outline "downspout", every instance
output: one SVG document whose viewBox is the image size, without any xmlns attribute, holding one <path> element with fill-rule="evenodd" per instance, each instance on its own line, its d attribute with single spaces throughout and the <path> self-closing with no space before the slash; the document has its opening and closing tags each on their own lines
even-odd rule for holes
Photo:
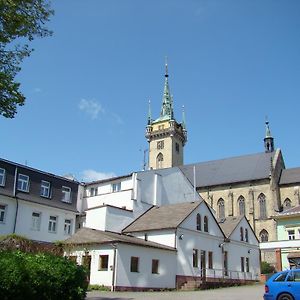
<svg viewBox="0 0 300 300">
<path fill-rule="evenodd" d="M 16 200 L 16 208 L 14 224 L 13 233 L 17 232 L 16 231 L 16 226 L 18 214 L 19 202 L 17 197 L 16 195 L 17 179 L 18 169 L 16 166 L 14 180 L 13 196 Z"/>
<path fill-rule="evenodd" d="M 116 261 L 117 249 L 117 245 L 115 244 L 111 244 L 114 250 L 113 258 L 112 277 L 112 282 L 111 291 L 114 292 L 115 290 L 116 280 L 115 276 L 116 278 Z"/>
</svg>

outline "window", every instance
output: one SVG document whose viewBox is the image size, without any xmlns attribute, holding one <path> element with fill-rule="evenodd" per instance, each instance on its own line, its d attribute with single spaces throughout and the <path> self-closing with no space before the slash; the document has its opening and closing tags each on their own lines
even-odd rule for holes
<svg viewBox="0 0 300 300">
<path fill-rule="evenodd" d="M 5 184 L 5 169 L 1 168 L 0 169 L 0 186 L 4 186 Z"/>
<path fill-rule="evenodd" d="M 158 128 L 158 130 L 163 130 L 164 129 L 164 125 L 159 125 Z"/>
<path fill-rule="evenodd" d="M 117 182 L 119 183 L 113 183 L 112 186 L 112 192 L 119 192 L 121 189 L 121 182 Z"/>
<path fill-rule="evenodd" d="M 98 191 L 97 192 L 97 188 L 92 187 L 91 189 L 90 187 L 90 196 L 96 196 Z"/>
<path fill-rule="evenodd" d="M 208 254 L 208 267 L 209 269 L 213 269 L 213 252 L 209 251 Z"/>
<path fill-rule="evenodd" d="M 266 199 L 265 195 L 261 193 L 258 197 L 259 206 L 259 210 L 260 216 L 259 214 L 260 219 L 265 219 L 267 218 L 266 205 Z"/>
<path fill-rule="evenodd" d="M 275 282 L 277 281 L 281 282 L 286 280 L 285 279 L 288 273 L 286 272 L 284 273 L 282 273 L 277 276 L 274 280 Z"/>
<path fill-rule="evenodd" d="M 71 228 L 72 230 L 72 220 L 70 219 L 65 219 L 64 228 L 64 234 L 67 235 L 71 235 L 72 231 Z"/>
<path fill-rule="evenodd" d="M 268 232 L 264 229 L 260 231 L 262 232 L 259 233 L 259 237 L 261 242 L 267 242 L 268 240 Z"/>
<path fill-rule="evenodd" d="M 62 202 L 70 203 L 72 202 L 71 199 L 71 188 L 64 186 L 62 186 Z"/>
<path fill-rule="evenodd" d="M 139 272 L 139 257 L 131 257 L 130 271 L 133 272 Z"/>
<path fill-rule="evenodd" d="M 33 212 L 32 215 L 32 220 L 31 229 L 37 231 L 41 230 L 40 229 L 41 219 L 41 213 L 37 212 Z"/>
<path fill-rule="evenodd" d="M 247 257 L 246 260 L 246 272 L 249 272 L 249 265 L 250 267 L 249 261 L 249 257 Z"/>
<path fill-rule="evenodd" d="M 289 230 L 287 231 L 288 235 L 288 239 L 291 240 L 295 240 L 295 230 Z"/>
<path fill-rule="evenodd" d="M 221 197 L 218 201 L 217 205 L 218 207 L 218 218 L 223 219 L 225 218 L 225 206 L 224 201 Z"/>
<path fill-rule="evenodd" d="M 160 153 L 157 155 L 156 162 L 156 168 L 158 169 L 163 167 L 163 159 L 164 161 L 163 155 L 164 154 Z"/>
<path fill-rule="evenodd" d="M 49 232 L 56 233 L 57 225 L 57 217 L 55 216 L 50 216 L 49 220 L 48 229 Z"/>
<path fill-rule="evenodd" d="M 158 274 L 159 260 L 155 259 L 152 259 L 152 274 Z"/>
<path fill-rule="evenodd" d="M 208 217 L 206 216 L 204 216 L 204 232 L 208 232 Z"/>
<path fill-rule="evenodd" d="M 193 249 L 193 258 L 192 256 L 193 260 L 193 267 L 196 268 L 198 267 L 198 249 Z"/>
<path fill-rule="evenodd" d="M 199 231 L 201 231 L 201 215 L 198 213 L 196 217 L 196 229 Z"/>
<path fill-rule="evenodd" d="M 245 257 L 241 257 L 241 272 L 244 272 L 245 271 L 244 258 Z"/>
<path fill-rule="evenodd" d="M 179 144 L 177 142 L 175 145 L 175 149 L 178 154 L 179 152 Z"/>
<path fill-rule="evenodd" d="M 238 203 L 239 215 L 245 215 L 245 200 L 243 196 L 240 196 L 238 199 Z"/>
<path fill-rule="evenodd" d="M 7 205 L 0 204 L 0 223 L 5 223 L 6 213 Z"/>
<path fill-rule="evenodd" d="M 108 269 L 108 263 L 109 255 L 100 255 L 99 258 L 99 263 L 98 270 L 101 271 L 107 271 Z"/>
<path fill-rule="evenodd" d="M 40 196 L 48 198 L 50 198 L 50 182 L 42 180 L 41 183 Z"/>
<path fill-rule="evenodd" d="M 157 144 L 157 149 L 159 150 L 164 149 L 164 141 L 162 140 L 163 141 L 158 141 Z"/>
<path fill-rule="evenodd" d="M 248 242 L 249 240 L 248 234 L 248 230 L 249 229 L 245 228 L 245 241 Z"/>
<path fill-rule="evenodd" d="M 283 210 L 287 210 L 287 209 L 291 208 L 292 204 L 291 206 L 291 200 L 288 198 L 284 200 L 283 206 Z"/>
<path fill-rule="evenodd" d="M 29 192 L 29 176 L 21 174 L 19 174 L 18 177 L 17 188 L 19 191 L 28 192 Z"/>
<path fill-rule="evenodd" d="M 243 241 L 244 239 L 244 232 L 243 227 L 240 227 L 240 241 Z"/>
</svg>

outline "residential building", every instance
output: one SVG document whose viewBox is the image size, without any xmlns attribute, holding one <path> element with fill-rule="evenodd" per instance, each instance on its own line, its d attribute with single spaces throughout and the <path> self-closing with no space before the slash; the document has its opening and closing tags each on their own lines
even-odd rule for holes
<svg viewBox="0 0 300 300">
<path fill-rule="evenodd" d="M 3 159 L 0 159 L 0 234 L 4 235 L 13 233 L 24 236 L 30 239 L 45 242 L 51 242 L 66 239 L 75 232 L 76 218 L 78 211 L 77 204 L 81 201 L 77 201 L 78 196 L 79 182 L 48 173 Z"/>
</svg>

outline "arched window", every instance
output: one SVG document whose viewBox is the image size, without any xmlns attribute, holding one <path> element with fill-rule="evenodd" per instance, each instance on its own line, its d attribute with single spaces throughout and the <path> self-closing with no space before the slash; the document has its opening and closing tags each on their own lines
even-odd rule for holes
<svg viewBox="0 0 300 300">
<path fill-rule="evenodd" d="M 243 241 L 244 239 L 244 232 L 243 227 L 240 227 L 240 240 Z"/>
<path fill-rule="evenodd" d="M 262 193 L 258 196 L 259 208 L 259 214 L 260 212 L 259 218 L 261 219 L 265 219 L 267 218 L 266 205 L 266 198 L 264 194 Z"/>
<path fill-rule="evenodd" d="M 288 198 L 287 197 L 284 201 L 283 206 L 283 210 L 287 210 L 287 209 L 291 208 L 292 204 L 291 206 L 291 200 Z"/>
<path fill-rule="evenodd" d="M 196 229 L 199 231 L 203 230 L 201 228 L 201 215 L 198 213 L 196 217 Z"/>
<path fill-rule="evenodd" d="M 245 241 L 248 242 L 249 240 L 248 234 L 248 230 L 249 229 L 245 228 Z"/>
<path fill-rule="evenodd" d="M 204 232 L 208 232 L 208 217 L 206 216 L 204 216 Z"/>
<path fill-rule="evenodd" d="M 156 162 L 156 168 L 159 169 L 163 167 L 163 155 L 164 154 L 160 153 L 157 155 Z"/>
<path fill-rule="evenodd" d="M 220 198 L 217 203 L 218 211 L 218 218 L 222 219 L 225 218 L 225 204 L 223 199 L 221 198 Z"/>
<path fill-rule="evenodd" d="M 261 230 L 259 234 L 259 238 L 261 242 L 267 242 L 268 240 L 268 235 L 269 235 L 267 231 L 264 229 L 262 230 Z"/>
<path fill-rule="evenodd" d="M 239 215 L 245 215 L 245 198 L 242 196 L 241 195 L 238 199 L 238 207 Z"/>
</svg>

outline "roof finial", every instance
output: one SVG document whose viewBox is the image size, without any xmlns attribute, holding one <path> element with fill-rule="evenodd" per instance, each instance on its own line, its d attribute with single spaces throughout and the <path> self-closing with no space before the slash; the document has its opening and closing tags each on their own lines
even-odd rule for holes
<svg viewBox="0 0 300 300">
<path fill-rule="evenodd" d="M 168 60 L 166 55 L 165 58 L 165 77 L 168 77 Z"/>
<path fill-rule="evenodd" d="M 269 126 L 269 122 L 267 116 L 266 117 L 266 122 L 265 120 L 266 128 L 266 132 L 264 140 L 265 152 L 268 153 L 273 152 L 274 150 L 274 140 L 271 134 L 270 128 Z"/>
<path fill-rule="evenodd" d="M 185 113 L 185 108 L 183 104 L 182 106 L 182 127 L 185 131 L 186 130 L 186 126 Z"/>
<path fill-rule="evenodd" d="M 272 137 L 269 125 L 268 116 L 265 117 L 266 131 L 266 136 L 264 137 L 268 138 Z"/>
<path fill-rule="evenodd" d="M 148 107 L 148 120 L 147 124 L 150 125 L 151 125 L 151 101 L 149 98 Z"/>
</svg>

